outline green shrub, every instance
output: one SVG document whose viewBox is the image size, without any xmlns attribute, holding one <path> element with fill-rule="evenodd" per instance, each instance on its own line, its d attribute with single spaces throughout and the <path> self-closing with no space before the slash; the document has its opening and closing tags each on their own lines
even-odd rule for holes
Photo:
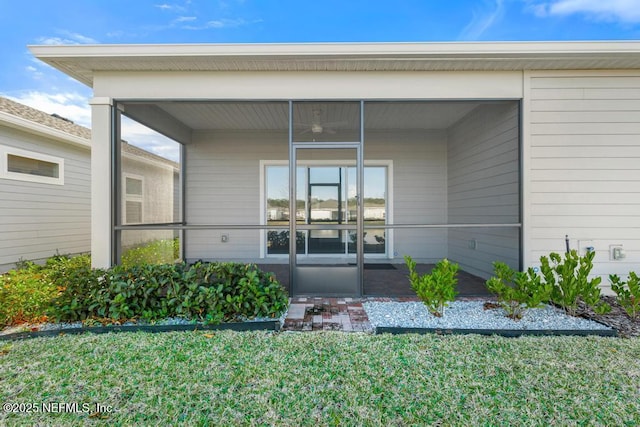
<svg viewBox="0 0 640 427">
<path fill-rule="evenodd" d="M 92 303 L 89 296 L 99 292 L 104 285 L 105 270 L 91 269 L 91 262 L 89 254 L 77 257 L 54 257 L 47 261 L 50 272 L 50 279 L 56 287 L 58 292 L 52 303 L 49 315 L 57 321 L 73 321 L 86 319 L 90 314 L 87 307 Z"/>
<path fill-rule="evenodd" d="M 279 316 L 286 308 L 288 304 L 288 297 L 284 289 L 272 273 L 266 273 L 262 271 L 254 264 L 226 263 L 210 264 L 210 269 L 213 270 L 214 276 L 210 276 L 214 285 L 218 288 L 223 285 L 222 291 L 224 295 L 223 310 L 232 321 L 233 318 L 274 317 Z"/>
<path fill-rule="evenodd" d="M 503 262 L 493 262 L 495 276 L 486 281 L 486 285 L 489 291 L 497 295 L 498 300 L 500 304 L 507 313 L 507 316 L 515 320 L 521 319 L 527 308 L 537 308 L 544 302 L 549 300 L 551 292 L 551 286 L 541 282 L 541 279 L 531 267 L 525 272 L 516 272 Z"/>
<path fill-rule="evenodd" d="M 253 264 L 225 263 L 197 263 L 191 266 L 182 263 L 174 264 L 119 266 L 109 270 L 78 271 L 78 277 L 70 278 L 68 285 L 55 301 L 55 317 L 61 320 L 109 319 L 114 322 L 137 318 L 152 321 L 168 317 L 178 317 L 210 323 L 248 319 L 258 317 L 277 317 L 287 308 L 288 300 L 286 292 L 273 275 L 262 272 Z"/>
<path fill-rule="evenodd" d="M 20 269 L 12 270 L 0 276 L 0 326 L 17 324 L 27 322 L 37 322 L 46 320 L 46 314 L 56 293 L 56 287 L 49 278 L 46 269 L 32 263 L 22 264 Z"/>
<path fill-rule="evenodd" d="M 446 259 L 439 261 L 432 270 L 430 274 L 425 274 L 421 276 L 415 271 L 416 263 L 410 256 L 403 257 L 409 270 L 409 277 L 412 288 L 420 299 L 434 316 L 441 317 L 444 313 L 444 308 L 448 306 L 448 302 L 452 302 L 457 294 L 455 287 L 457 280 L 456 275 L 460 265 L 455 263 L 451 263 Z"/>
<path fill-rule="evenodd" d="M 601 300 L 599 284 L 601 283 L 601 277 L 596 277 L 589 280 L 588 276 L 593 266 L 593 259 L 596 253 L 592 251 L 588 252 L 582 257 L 578 255 L 577 251 L 573 250 L 565 254 L 564 261 L 558 253 L 551 253 L 548 257 L 544 256 L 540 257 L 541 265 L 541 271 L 547 284 L 552 285 L 551 300 L 565 310 L 568 314 L 573 316 L 577 315 L 578 301 L 582 301 L 597 313 L 603 314 L 610 310 L 610 306 Z"/>
<path fill-rule="evenodd" d="M 121 264 L 125 267 L 132 267 L 137 265 L 174 263 L 179 257 L 179 239 L 171 239 L 155 240 L 129 249 L 124 252 L 121 258 Z"/>
<path fill-rule="evenodd" d="M 635 272 L 630 272 L 627 282 L 622 281 L 617 275 L 610 275 L 609 278 L 612 290 L 616 293 L 618 302 L 632 319 L 635 320 L 640 317 L 640 279 Z"/>
</svg>

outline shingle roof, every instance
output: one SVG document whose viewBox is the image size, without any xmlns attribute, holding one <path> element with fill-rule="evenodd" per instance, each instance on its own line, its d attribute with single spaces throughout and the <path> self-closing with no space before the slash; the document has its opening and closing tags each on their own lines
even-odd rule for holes
<svg viewBox="0 0 640 427">
<path fill-rule="evenodd" d="M 91 141 L 91 129 L 78 125 L 67 119 L 61 117 L 55 114 L 51 115 L 39 110 L 11 100 L 4 97 L 0 97 L 0 111 L 39 124 Z M 152 153 L 123 141 L 122 148 L 124 151 L 136 156 L 152 160 L 158 161 L 177 168 L 178 164 L 170 160 Z"/>
<path fill-rule="evenodd" d="M 155 161 L 160 162 L 175 168 L 179 167 L 178 163 L 145 150 L 136 146 L 130 144 L 126 141 L 122 139 L 121 150 L 137 157 Z"/>
<path fill-rule="evenodd" d="M 85 127 L 76 124 L 69 120 L 53 115 L 48 114 L 44 112 L 0 96 L 0 111 L 55 129 L 78 137 L 91 140 L 91 130 Z"/>
</svg>

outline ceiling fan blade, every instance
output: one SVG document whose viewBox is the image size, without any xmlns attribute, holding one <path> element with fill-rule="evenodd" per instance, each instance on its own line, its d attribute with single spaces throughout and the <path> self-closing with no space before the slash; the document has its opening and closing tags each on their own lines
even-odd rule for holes
<svg viewBox="0 0 640 427">
<path fill-rule="evenodd" d="M 323 126 L 328 127 L 341 127 L 349 125 L 352 122 L 345 120 L 341 121 L 336 121 L 332 122 L 322 123 Z"/>
</svg>

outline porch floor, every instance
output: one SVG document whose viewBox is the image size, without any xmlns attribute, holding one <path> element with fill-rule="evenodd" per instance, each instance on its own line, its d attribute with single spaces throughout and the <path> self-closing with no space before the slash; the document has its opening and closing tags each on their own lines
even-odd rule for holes
<svg viewBox="0 0 640 427">
<path fill-rule="evenodd" d="M 415 297 L 415 292 L 411 289 L 408 277 L 409 272 L 405 264 L 365 264 L 364 275 L 364 296 L 397 297 Z M 486 288 L 484 279 L 463 271 L 459 271 L 457 289 L 459 297 L 485 297 L 490 295 Z M 288 264 L 258 264 L 259 268 L 265 271 L 274 273 L 276 277 L 291 295 Z M 430 272 L 434 264 L 417 264 L 416 269 L 421 275 Z"/>
</svg>

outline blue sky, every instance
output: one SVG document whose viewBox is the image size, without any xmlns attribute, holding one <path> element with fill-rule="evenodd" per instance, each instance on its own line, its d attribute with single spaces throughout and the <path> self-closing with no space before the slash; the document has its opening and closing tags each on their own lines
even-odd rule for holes
<svg viewBox="0 0 640 427">
<path fill-rule="evenodd" d="M 6 96 L 49 113 L 57 113 L 84 125 L 89 125 L 88 99 L 91 95 L 91 89 L 32 58 L 26 45 L 40 44 L 205 43 L 225 43 L 403 41 L 490 41 L 513 40 L 607 40 L 640 39 L 640 0 L 318 0 L 54 0 L 0 0 L 0 95 Z"/>
</svg>

